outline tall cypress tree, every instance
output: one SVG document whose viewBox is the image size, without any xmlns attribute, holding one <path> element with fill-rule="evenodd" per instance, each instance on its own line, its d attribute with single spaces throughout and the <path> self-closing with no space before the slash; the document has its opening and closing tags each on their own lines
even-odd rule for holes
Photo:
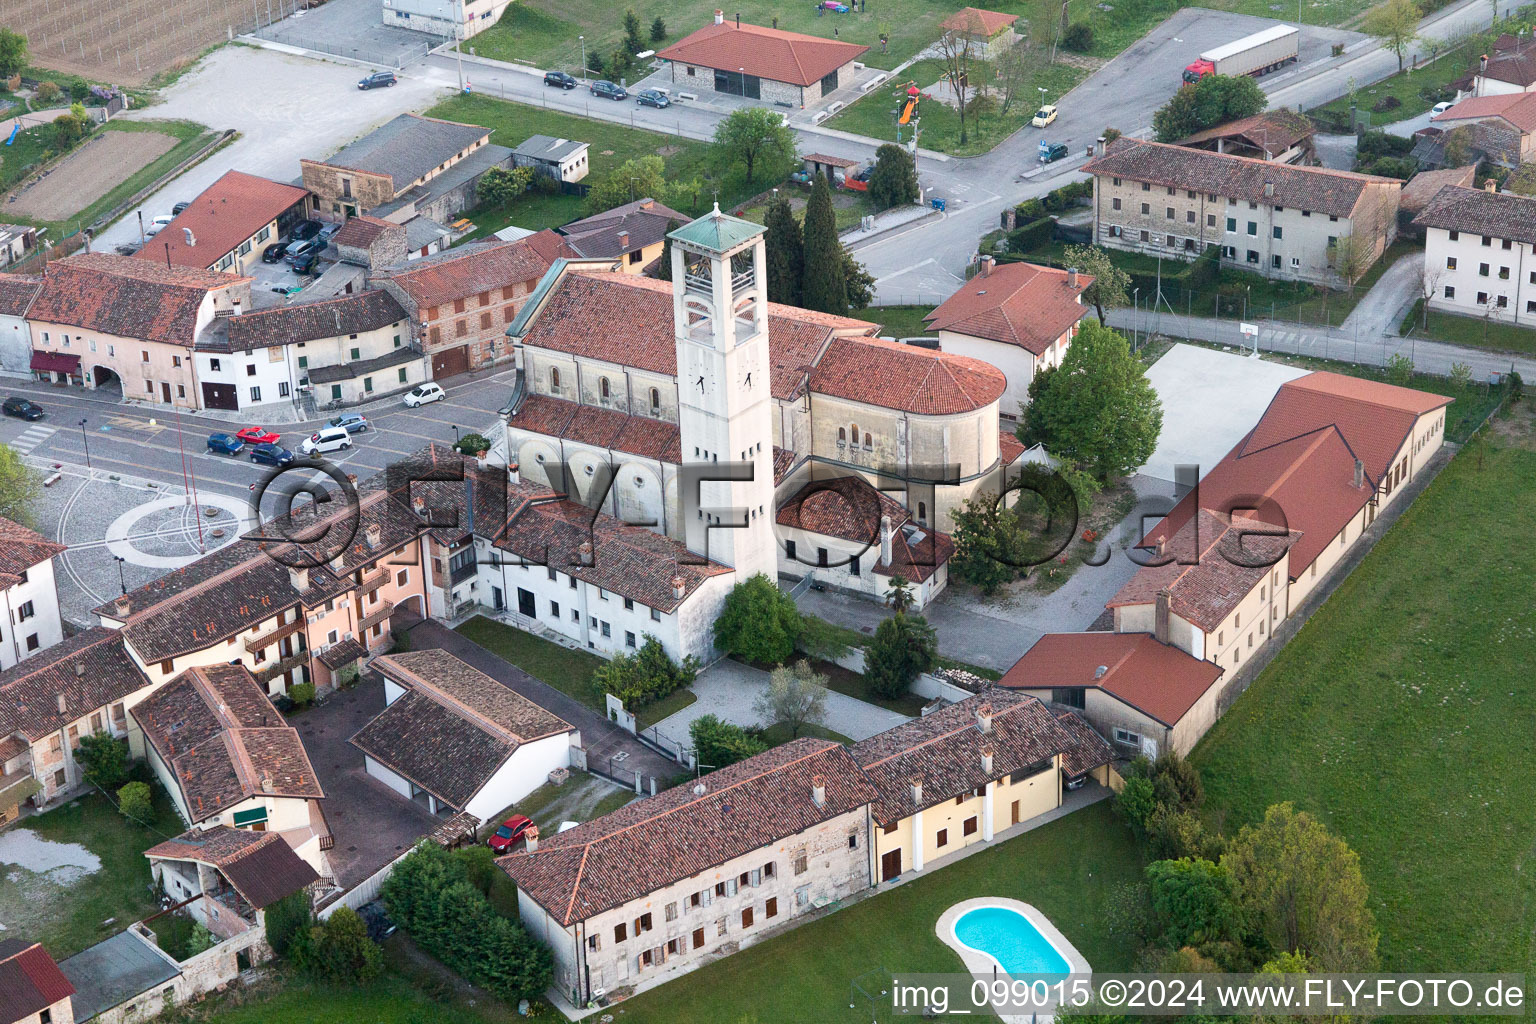
<svg viewBox="0 0 1536 1024">
<path fill-rule="evenodd" d="M 672 259 L 672 243 L 670 237 L 671 233 L 678 229 L 679 225 L 675 219 L 669 219 L 666 230 L 663 247 L 658 261 L 657 278 L 663 281 L 672 281 L 671 263 Z"/>
<path fill-rule="evenodd" d="M 770 301 L 797 306 L 801 305 L 803 262 L 803 243 L 801 227 L 793 212 L 788 197 L 781 194 L 775 196 L 768 205 L 765 218 L 766 235 L 765 240 L 768 297 Z"/>
<path fill-rule="evenodd" d="M 847 308 L 843 257 L 836 229 L 830 186 L 825 176 L 817 175 L 805 215 L 803 237 L 802 305 L 806 308 L 832 314 L 846 314 Z"/>
</svg>

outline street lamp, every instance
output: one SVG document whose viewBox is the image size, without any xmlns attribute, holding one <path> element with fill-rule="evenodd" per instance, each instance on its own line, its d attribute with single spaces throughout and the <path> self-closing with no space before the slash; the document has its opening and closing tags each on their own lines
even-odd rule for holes
<svg viewBox="0 0 1536 1024">
<path fill-rule="evenodd" d="M 120 581 L 120 586 L 122 594 L 126 596 L 127 590 L 123 570 L 123 566 L 125 559 L 123 556 L 116 556 L 112 556 L 118 565 Z"/>
<path fill-rule="evenodd" d="M 455 435 L 455 448 L 457 448 L 460 440 L 460 429 L 457 425 L 453 425 L 452 428 Z"/>
<path fill-rule="evenodd" d="M 587 69 L 585 60 L 584 35 L 579 35 L 579 39 L 581 46 L 581 69 L 582 73 L 581 78 L 585 81 Z"/>
<path fill-rule="evenodd" d="M 1137 349 L 1137 335 L 1139 320 L 1139 287 L 1133 289 L 1133 351 Z"/>
<path fill-rule="evenodd" d="M 1036 87 L 1041 96 L 1040 105 L 1043 108 L 1045 104 L 1045 97 L 1047 91 L 1045 87 Z"/>
<path fill-rule="evenodd" d="M 88 470 L 91 470 L 88 442 L 88 434 L 86 430 L 87 418 L 82 418 L 79 422 L 82 432 L 82 437 L 85 453 L 85 458 Z"/>
</svg>

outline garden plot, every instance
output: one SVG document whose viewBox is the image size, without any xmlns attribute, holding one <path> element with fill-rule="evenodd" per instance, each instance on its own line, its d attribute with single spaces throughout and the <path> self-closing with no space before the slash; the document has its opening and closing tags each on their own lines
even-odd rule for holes
<svg viewBox="0 0 1536 1024">
<path fill-rule="evenodd" d="M 120 183 L 176 146 L 179 140 L 173 136 L 151 131 L 120 131 L 104 130 L 71 154 L 40 179 L 16 193 L 5 209 L 8 213 L 39 221 L 64 221 L 83 210 Z"/>
</svg>

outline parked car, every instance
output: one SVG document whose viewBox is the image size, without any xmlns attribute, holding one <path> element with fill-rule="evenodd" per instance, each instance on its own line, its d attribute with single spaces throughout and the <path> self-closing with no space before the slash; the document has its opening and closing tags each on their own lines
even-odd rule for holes
<svg viewBox="0 0 1536 1024">
<path fill-rule="evenodd" d="M 317 237 L 310 238 L 290 245 L 284 257 L 285 261 L 292 265 L 298 260 L 311 254 L 317 254 L 325 249 L 328 243 Z"/>
<path fill-rule="evenodd" d="M 363 905 L 357 912 L 365 924 L 369 938 L 376 942 L 381 942 L 397 930 L 396 926 L 388 916 L 380 901 L 375 900 Z"/>
<path fill-rule="evenodd" d="M 263 251 L 261 259 L 263 263 L 271 264 L 281 261 L 287 253 L 289 246 L 289 242 L 279 242 L 266 246 Z"/>
<path fill-rule="evenodd" d="M 342 225 L 339 223 L 328 223 L 322 227 L 321 231 L 315 237 L 327 243 L 341 230 Z"/>
<path fill-rule="evenodd" d="M 259 426 L 249 426 L 236 432 L 235 436 L 244 442 L 257 445 L 264 444 L 275 444 L 280 441 L 280 435 Z"/>
<path fill-rule="evenodd" d="M 330 427 L 343 427 L 351 433 L 363 433 L 369 429 L 369 423 L 363 414 L 356 412 L 347 412 L 334 417 L 327 422 Z"/>
<path fill-rule="evenodd" d="M 599 80 L 592 83 L 590 90 L 593 95 L 620 101 L 628 98 L 628 93 L 624 88 L 608 80 Z"/>
<path fill-rule="evenodd" d="M 207 440 L 207 449 L 210 454 L 218 454 L 235 455 L 244 449 L 245 445 L 238 437 L 223 433 L 210 434 Z"/>
<path fill-rule="evenodd" d="M 544 75 L 544 85 L 558 87 L 563 89 L 570 90 L 577 88 L 579 82 L 571 75 L 562 71 L 547 71 Z"/>
<path fill-rule="evenodd" d="M 165 214 L 155 216 L 150 223 L 159 227 L 163 227 L 168 225 L 174 220 L 175 214 Z"/>
<path fill-rule="evenodd" d="M 328 426 L 322 428 L 303 441 L 299 447 L 299 454 L 317 459 L 321 454 L 341 450 L 345 450 L 351 447 L 351 438 L 346 428 L 339 426 Z"/>
<path fill-rule="evenodd" d="M 172 215 L 178 215 L 190 206 L 191 202 L 183 201 L 173 205 L 172 210 Z"/>
<path fill-rule="evenodd" d="M 35 403 L 23 398 L 13 396 L 6 399 L 1 407 L 6 416 L 21 418 L 28 421 L 34 421 L 43 418 L 45 414 L 43 409 Z"/>
<path fill-rule="evenodd" d="M 668 96 L 658 90 L 652 89 L 645 89 L 636 94 L 637 104 L 643 106 L 648 106 L 660 109 L 670 108 L 671 102 Z"/>
<path fill-rule="evenodd" d="M 867 183 L 872 175 L 873 171 L 873 166 L 866 166 L 855 173 L 851 180 Z"/>
<path fill-rule="evenodd" d="M 1035 114 L 1031 122 L 1033 127 L 1042 128 L 1048 126 L 1058 118 L 1058 108 L 1054 105 L 1047 104 L 1040 107 Z"/>
<path fill-rule="evenodd" d="M 140 245 L 136 242 L 130 242 L 115 246 L 114 251 L 121 255 L 130 256 L 139 251 Z"/>
<path fill-rule="evenodd" d="M 144 234 L 146 238 L 151 238 L 155 236 L 160 232 L 164 225 L 152 222 L 144 228 Z"/>
<path fill-rule="evenodd" d="M 357 84 L 358 89 L 365 91 L 380 87 L 393 87 L 396 83 L 396 76 L 394 72 L 386 71 L 380 71 L 371 74 L 360 80 Z"/>
<path fill-rule="evenodd" d="M 295 224 L 289 235 L 290 248 L 294 242 L 307 240 L 317 235 L 323 229 L 324 225 L 320 220 L 306 219 Z"/>
<path fill-rule="evenodd" d="M 414 408 L 422 405 L 444 400 L 448 397 L 441 386 L 435 383 L 428 382 L 420 385 L 405 394 L 403 400 L 406 407 Z"/>
<path fill-rule="evenodd" d="M 534 823 L 527 816 L 516 814 L 507 819 L 493 832 L 488 841 L 489 847 L 498 854 L 507 852 L 515 846 Z"/>
<path fill-rule="evenodd" d="M 250 458 L 253 463 L 262 463 L 275 466 L 285 466 L 292 462 L 295 456 L 291 451 L 276 444 L 270 443 L 261 443 L 252 447 L 250 451 Z"/>
<path fill-rule="evenodd" d="M 1442 101 L 1434 106 L 1431 112 L 1432 116 L 1441 114 L 1455 105 L 1453 101 Z"/>
<path fill-rule="evenodd" d="M 292 261 L 291 266 L 294 273 L 305 274 L 315 272 L 321 249 L 315 249 L 309 251 Z"/>
<path fill-rule="evenodd" d="M 1067 156 L 1069 151 L 1067 144 L 1063 143 L 1041 143 L 1039 159 L 1041 163 L 1049 163 Z"/>
</svg>

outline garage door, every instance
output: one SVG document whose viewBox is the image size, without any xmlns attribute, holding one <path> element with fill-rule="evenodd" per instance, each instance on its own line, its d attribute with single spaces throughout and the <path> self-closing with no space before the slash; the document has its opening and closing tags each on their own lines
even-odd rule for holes
<svg viewBox="0 0 1536 1024">
<path fill-rule="evenodd" d="M 238 403 L 235 386 L 231 384 L 222 384 L 203 382 L 202 387 L 203 404 L 204 408 L 227 410 L 238 410 Z"/>
<path fill-rule="evenodd" d="M 468 372 L 468 350 L 466 346 L 458 346 L 432 354 L 432 377 L 436 380 L 455 375 Z"/>
</svg>

